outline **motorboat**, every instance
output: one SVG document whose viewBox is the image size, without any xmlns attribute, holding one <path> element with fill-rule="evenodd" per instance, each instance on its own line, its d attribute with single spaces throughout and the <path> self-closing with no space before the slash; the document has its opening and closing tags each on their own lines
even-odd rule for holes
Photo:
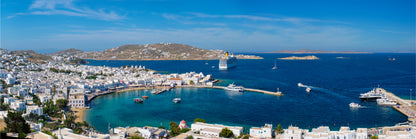
<svg viewBox="0 0 416 139">
<path fill-rule="evenodd" d="M 352 108 L 360 108 L 362 106 L 356 103 L 353 102 L 349 104 L 349 107 Z"/>
<path fill-rule="evenodd" d="M 232 83 L 233 84 L 231 84 L 226 87 L 225 86 L 225 90 L 234 91 L 239 92 L 243 92 L 244 90 L 245 89 L 241 86 L 237 86 Z"/>
</svg>

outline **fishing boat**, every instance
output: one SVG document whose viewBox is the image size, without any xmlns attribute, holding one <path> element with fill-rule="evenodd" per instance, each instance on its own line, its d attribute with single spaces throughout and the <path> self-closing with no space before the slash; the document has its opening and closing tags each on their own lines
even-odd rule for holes
<svg viewBox="0 0 416 139">
<path fill-rule="evenodd" d="M 227 87 L 223 88 L 226 90 L 239 92 L 243 92 L 244 90 L 245 89 L 241 86 L 238 86 L 234 85 L 234 83 L 232 83 L 231 85 L 230 83 Z"/>
<path fill-rule="evenodd" d="M 306 89 L 306 93 L 307 91 L 309 93 L 311 90 L 311 88 L 307 87 Z"/>
<path fill-rule="evenodd" d="M 141 98 L 136 98 L 135 97 L 134 102 L 139 103 L 143 103 L 144 100 Z"/>
<path fill-rule="evenodd" d="M 360 108 L 362 106 L 356 103 L 353 102 L 349 104 L 349 107 L 352 108 Z"/>
</svg>

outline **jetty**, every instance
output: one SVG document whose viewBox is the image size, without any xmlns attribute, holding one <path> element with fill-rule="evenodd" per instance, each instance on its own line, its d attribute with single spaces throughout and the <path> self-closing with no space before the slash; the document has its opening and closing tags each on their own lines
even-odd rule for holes
<svg viewBox="0 0 416 139">
<path fill-rule="evenodd" d="M 280 96 L 284 95 L 280 92 L 275 92 L 263 90 L 257 89 L 248 88 L 244 88 L 245 91 L 247 91 L 261 93 L 272 95 Z M 225 89 L 227 87 L 221 86 L 212 86 L 211 88 L 221 89 Z"/>
<path fill-rule="evenodd" d="M 392 93 L 391 92 L 387 92 L 385 89 L 381 88 L 376 88 L 381 90 L 381 92 L 389 98 L 397 102 L 399 104 L 395 106 L 392 107 L 395 109 L 406 116 L 407 116 L 409 121 L 413 122 L 415 120 L 416 112 L 416 106 L 412 104 L 409 100 L 405 100 L 399 97 L 398 97 Z"/>
</svg>

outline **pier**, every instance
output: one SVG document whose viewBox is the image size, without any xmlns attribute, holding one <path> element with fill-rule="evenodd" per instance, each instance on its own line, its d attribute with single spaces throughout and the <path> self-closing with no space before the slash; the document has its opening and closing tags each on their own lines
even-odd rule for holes
<svg viewBox="0 0 416 139">
<path fill-rule="evenodd" d="M 276 92 L 273 92 L 264 90 L 256 89 L 248 88 L 244 88 L 244 91 L 256 92 L 261 93 L 267 94 L 271 95 L 282 96 L 283 94 L 279 92 L 280 93 Z M 225 89 L 227 87 L 221 86 L 212 86 L 211 88 L 221 89 Z"/>
<path fill-rule="evenodd" d="M 409 121 L 413 122 L 415 120 L 416 112 L 416 106 L 413 105 L 407 100 L 402 99 L 398 97 L 392 93 L 388 92 L 384 89 L 380 88 L 376 88 L 381 90 L 381 92 L 389 98 L 397 102 L 399 104 L 395 106 L 392 107 L 395 109 L 406 116 L 407 116 Z"/>
</svg>

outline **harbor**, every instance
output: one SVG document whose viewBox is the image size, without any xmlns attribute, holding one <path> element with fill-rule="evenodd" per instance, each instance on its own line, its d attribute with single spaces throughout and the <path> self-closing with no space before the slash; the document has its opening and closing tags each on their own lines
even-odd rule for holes
<svg viewBox="0 0 416 139">
<path fill-rule="evenodd" d="M 382 88 L 378 88 L 376 89 L 380 89 L 382 94 L 386 95 L 389 98 L 397 102 L 397 105 L 393 106 L 394 110 L 395 109 L 404 115 L 407 116 L 409 121 L 412 122 L 415 120 L 416 112 L 416 106 L 411 102 L 408 101 L 410 100 L 405 100 L 396 96 L 396 95 L 390 92 L 389 92 Z"/>
</svg>

